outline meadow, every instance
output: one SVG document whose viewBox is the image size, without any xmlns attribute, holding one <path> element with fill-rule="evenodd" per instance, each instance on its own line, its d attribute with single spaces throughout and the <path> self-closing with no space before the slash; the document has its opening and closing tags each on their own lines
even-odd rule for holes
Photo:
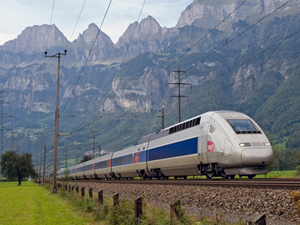
<svg viewBox="0 0 300 225">
<path fill-rule="evenodd" d="M 0 182 L 0 225 L 28 225 L 41 224 L 45 225 L 50 224 L 70 224 L 75 225 L 88 224 L 134 224 L 134 211 L 133 204 L 124 201 L 118 209 L 113 209 L 111 200 L 105 199 L 106 204 L 102 208 L 94 201 L 88 198 L 82 199 L 78 196 L 70 196 L 64 189 L 60 189 L 57 194 L 50 194 L 51 186 L 44 187 L 30 181 L 23 181 L 21 186 L 17 186 L 17 182 Z M 155 208 L 147 205 L 145 209 L 146 214 L 141 224 L 165 224 L 169 223 L 169 211 Z M 203 225 L 216 224 L 215 219 L 198 219 L 184 216 L 185 223 L 182 220 L 180 224 L 192 224 Z M 291 171 L 273 171 L 266 175 L 269 178 L 282 178 L 295 177 L 296 170 Z M 257 178 L 265 178 L 264 175 L 258 175 Z M 224 220 L 221 224 L 228 224 Z M 241 224 L 240 222 L 235 224 Z"/>
<path fill-rule="evenodd" d="M 4 182 L 0 183 L 0 225 L 11 225 L 15 224 L 30 225 L 37 225 L 44 224 L 42 225 L 53 224 L 75 224 L 93 224 L 93 221 L 88 218 L 84 218 L 80 211 L 76 210 L 65 200 L 58 195 L 53 194 L 51 195 L 49 190 L 31 181 L 24 181 L 21 186 L 17 186 L 17 182 Z"/>
</svg>

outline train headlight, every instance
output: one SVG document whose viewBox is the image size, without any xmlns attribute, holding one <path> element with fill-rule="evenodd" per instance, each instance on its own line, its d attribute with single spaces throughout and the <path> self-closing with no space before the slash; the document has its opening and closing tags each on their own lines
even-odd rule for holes
<svg viewBox="0 0 300 225">
<path fill-rule="evenodd" d="M 248 147 L 252 145 L 249 143 L 240 143 L 239 146 L 242 147 Z"/>
<path fill-rule="evenodd" d="M 264 144 L 263 142 L 264 146 L 270 146 L 271 145 L 270 142 L 264 142 Z"/>
</svg>

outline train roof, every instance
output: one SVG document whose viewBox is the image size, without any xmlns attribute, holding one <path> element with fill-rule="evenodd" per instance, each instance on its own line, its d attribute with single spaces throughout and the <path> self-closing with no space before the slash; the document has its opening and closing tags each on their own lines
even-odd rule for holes
<svg viewBox="0 0 300 225">
<path fill-rule="evenodd" d="M 211 115 L 215 114 L 219 114 L 221 116 L 225 119 L 232 119 L 236 118 L 243 119 L 247 119 L 245 118 L 249 119 L 250 117 L 243 113 L 234 111 L 228 111 L 224 110 L 226 111 L 214 111 L 209 113 L 213 113 Z"/>
<path fill-rule="evenodd" d="M 189 127 L 198 125 L 200 123 L 200 119 L 198 118 L 204 117 L 204 115 L 208 116 L 212 116 L 214 114 L 218 114 L 225 119 L 244 118 L 249 118 L 248 116 L 242 113 L 233 111 L 223 110 L 219 110 L 221 111 L 210 111 L 194 117 L 188 119 L 179 123 L 173 125 L 154 133 L 149 134 L 143 137 L 139 140 L 138 144 L 140 144 L 153 140 L 163 137 L 175 132 L 180 131 L 180 129 L 177 130 L 178 127 L 182 128 L 181 124 L 187 124 L 189 129 Z M 191 124 L 193 125 L 190 125 L 189 121 L 193 121 L 195 122 Z M 187 127 L 183 128 L 186 129 L 186 128 Z M 206 118 L 201 118 L 204 119 Z M 177 127 L 176 129 L 174 128 Z"/>
</svg>

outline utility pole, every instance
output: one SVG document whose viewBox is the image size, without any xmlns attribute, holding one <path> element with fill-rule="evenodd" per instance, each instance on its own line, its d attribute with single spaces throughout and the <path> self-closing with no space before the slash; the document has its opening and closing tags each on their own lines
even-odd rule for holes
<svg viewBox="0 0 300 225">
<path fill-rule="evenodd" d="M 0 157 L 2 156 L 3 152 L 3 128 L 4 130 L 3 123 L 3 102 L 4 104 L 3 97 L 3 90 L 0 90 L 0 96 L 1 112 L 1 119 L 0 117 L 1 121 L 1 148 Z M 0 170 L 1 182 L 2 184 L 2 174 Z M 0 168 L 1 170 L 1 165 Z"/>
<path fill-rule="evenodd" d="M 100 158 L 101 146 L 101 145 L 99 145 L 99 156 Z"/>
<path fill-rule="evenodd" d="M 39 169 L 39 185 L 41 182 L 41 169 L 42 159 L 43 145 L 43 133 L 41 133 L 41 149 L 40 154 Z"/>
<path fill-rule="evenodd" d="M 95 157 L 95 130 L 93 130 L 93 160 Z"/>
<path fill-rule="evenodd" d="M 3 128 L 4 130 L 3 123 L 3 106 L 4 102 L 3 99 L 3 95 L 4 91 L 2 90 L 0 90 L 0 96 L 1 112 L 1 118 L 0 116 L 1 122 L 1 155 L 2 155 L 4 151 L 3 148 Z"/>
<path fill-rule="evenodd" d="M 65 170 L 67 167 L 67 158 L 68 148 L 66 148 L 65 151 L 65 160 L 66 158 L 65 166 Z"/>
<path fill-rule="evenodd" d="M 44 147 L 44 157 L 43 170 L 43 184 L 44 186 L 45 172 L 45 168 L 46 154 L 46 144 Z"/>
<path fill-rule="evenodd" d="M 98 129 L 92 128 L 93 132 L 93 158 L 92 156 L 93 160 L 95 157 L 95 140 L 96 130 Z"/>
<path fill-rule="evenodd" d="M 170 96 L 173 97 L 177 97 L 178 99 L 178 122 L 181 122 L 181 100 L 179 100 L 183 97 L 188 97 L 186 96 L 181 95 L 180 90 L 180 85 L 191 85 L 193 84 L 185 83 L 181 83 L 180 78 L 180 73 L 183 72 L 187 72 L 185 71 L 180 71 L 180 67 L 179 66 L 177 71 L 171 71 L 173 72 L 177 72 L 178 74 L 178 82 L 174 83 L 167 83 L 169 84 L 173 84 L 178 85 L 178 95 L 176 96 Z"/>
<path fill-rule="evenodd" d="M 4 141 L 4 135 L 3 133 L 4 129 L 8 129 L 3 126 L 3 124 L 4 112 L 3 114 L 4 109 L 3 111 L 3 105 L 6 104 L 10 104 L 6 102 L 5 102 L 3 98 L 3 94 L 7 92 L 4 92 L 6 91 L 0 90 L 0 97 L 1 111 L 0 120 L 1 126 L 0 130 L 1 128 L 1 143 L 0 158 L 0 160 L 3 153 L 4 153 L 4 149 L 3 145 Z M 1 182 L 2 184 L 2 180 L 1 165 L 0 167 L 0 176 Z"/>
<path fill-rule="evenodd" d="M 49 56 L 48 56 L 46 51 L 45 53 L 45 57 L 57 58 L 58 60 L 57 79 L 57 92 L 56 101 L 55 120 L 55 127 L 54 146 L 54 159 L 53 178 L 53 189 L 51 190 L 51 194 L 57 193 L 57 159 L 58 143 L 58 139 L 59 133 L 58 135 L 59 125 L 59 81 L 60 65 L 60 61 L 61 55 L 65 55 L 67 54 L 67 50 L 64 50 L 64 53 L 59 52 L 53 55 Z"/>
<path fill-rule="evenodd" d="M 158 112 L 161 112 L 161 116 L 157 116 L 160 117 L 161 117 L 162 121 L 161 129 L 164 129 L 164 116 L 165 118 L 164 112 L 164 108 L 161 108 L 163 109 Z"/>
</svg>

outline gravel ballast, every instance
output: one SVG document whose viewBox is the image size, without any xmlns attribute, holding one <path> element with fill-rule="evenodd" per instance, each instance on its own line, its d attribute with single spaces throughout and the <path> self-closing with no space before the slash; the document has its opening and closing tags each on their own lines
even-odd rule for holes
<svg viewBox="0 0 300 225">
<path fill-rule="evenodd" d="M 93 188 L 93 192 L 97 192 L 103 190 L 104 196 L 111 196 L 119 192 L 121 198 L 134 199 L 140 196 L 149 204 L 153 204 L 159 207 L 163 207 L 167 208 L 177 200 L 181 200 L 181 205 L 187 214 L 195 214 L 200 217 L 221 217 L 229 222 L 235 222 L 248 220 L 255 212 L 264 213 L 267 217 L 267 224 L 300 224 L 300 217 L 297 203 L 292 202 L 291 193 L 293 191 L 286 189 L 265 189 L 251 188 L 229 187 L 215 187 L 187 185 L 158 185 L 140 184 L 100 183 L 93 183 L 89 182 L 85 183 L 81 183 L 72 182 L 71 185 L 76 184 L 83 188 L 84 185 L 86 192 L 89 188 Z"/>
</svg>

